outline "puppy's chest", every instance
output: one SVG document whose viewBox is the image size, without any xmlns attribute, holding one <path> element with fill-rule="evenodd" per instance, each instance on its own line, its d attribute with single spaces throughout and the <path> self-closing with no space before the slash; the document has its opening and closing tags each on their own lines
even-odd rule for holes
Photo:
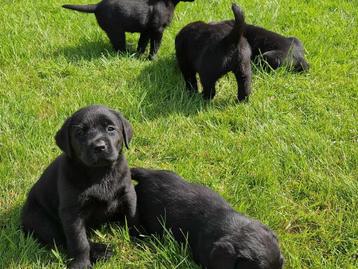
<svg viewBox="0 0 358 269">
<path fill-rule="evenodd" d="M 99 184 L 89 188 L 83 192 L 80 196 L 80 200 L 81 210 L 86 217 L 90 218 L 94 216 L 99 217 L 103 216 L 103 217 L 111 215 L 116 213 L 121 206 L 122 203 L 120 198 L 124 192 L 123 188 L 110 184 Z"/>
</svg>

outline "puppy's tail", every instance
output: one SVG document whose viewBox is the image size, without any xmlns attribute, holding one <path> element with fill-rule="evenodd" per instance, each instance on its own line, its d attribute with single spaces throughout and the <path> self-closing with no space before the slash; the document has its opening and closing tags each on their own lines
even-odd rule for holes
<svg viewBox="0 0 358 269">
<path fill-rule="evenodd" d="M 233 3 L 232 6 L 232 10 L 234 14 L 235 18 L 235 21 L 234 26 L 228 37 L 228 41 L 232 42 L 233 43 L 237 43 L 239 42 L 241 37 L 243 34 L 245 26 L 245 18 L 244 13 L 241 9 L 237 4 Z"/>
<path fill-rule="evenodd" d="M 95 12 L 98 5 L 99 4 L 90 4 L 88 5 L 64 5 L 61 7 L 68 9 L 75 10 L 80 12 L 89 13 L 93 13 Z"/>
</svg>

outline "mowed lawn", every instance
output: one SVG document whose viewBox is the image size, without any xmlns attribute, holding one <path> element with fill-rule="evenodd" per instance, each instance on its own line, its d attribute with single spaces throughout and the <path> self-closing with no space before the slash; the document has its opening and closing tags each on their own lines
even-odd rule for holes
<svg viewBox="0 0 358 269">
<path fill-rule="evenodd" d="M 197 20 L 213 21 L 233 18 L 230 0 L 197 0 L 192 3 L 179 3 L 172 24 L 167 30 L 157 60 L 150 62 L 133 54 L 119 55 L 113 52 L 106 36 L 97 25 L 94 15 L 77 13 L 60 8 L 66 0 L 1 0 L 0 14 L 0 268 L 64 268 L 67 257 L 60 251 L 50 251 L 40 247 L 33 239 L 25 238 L 19 228 L 19 214 L 27 193 L 44 169 L 60 152 L 56 146 L 53 137 L 66 118 L 80 107 L 91 104 L 103 104 L 121 111 L 130 121 L 135 129 L 130 149 L 125 152 L 130 165 L 173 170 L 192 182 L 204 184 L 221 194 L 236 210 L 262 221 L 277 233 L 286 261 L 285 268 L 358 268 L 358 81 L 358 10 L 357 1 L 320 0 L 316 1 L 286 0 L 277 1 L 245 0 L 238 2 L 246 12 L 246 22 L 260 25 L 288 36 L 295 36 L 303 41 L 311 68 L 307 74 L 292 74 L 283 69 L 267 74 L 254 67 L 253 90 L 249 103 L 237 104 L 235 100 L 237 87 L 234 76 L 230 74 L 221 79 L 217 85 L 218 94 L 212 103 L 206 103 L 198 96 L 190 97 L 185 91 L 183 81 L 175 61 L 174 40 L 176 33 L 187 23 Z M 95 268 L 197 268 L 185 247 L 175 244 L 168 236 L 164 241 L 151 237 L 140 243 L 130 239 L 126 229 L 113 225 L 94 232 L 93 239 L 112 244 L 117 253 L 109 262 L 96 264 Z M 127 38 L 129 50 L 135 52 L 138 34 L 128 34 Z M 89 3 L 84 0 L 73 0 L 73 3 Z"/>
</svg>

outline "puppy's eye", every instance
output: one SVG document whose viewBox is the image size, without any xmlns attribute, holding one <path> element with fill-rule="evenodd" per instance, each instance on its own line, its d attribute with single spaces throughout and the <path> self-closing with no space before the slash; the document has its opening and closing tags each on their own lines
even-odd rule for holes
<svg viewBox="0 0 358 269">
<path fill-rule="evenodd" d="M 76 128 L 75 134 L 78 136 L 82 136 L 86 133 L 85 132 L 83 129 L 79 128 L 77 130 Z"/>
<path fill-rule="evenodd" d="M 112 132 L 116 130 L 113 126 L 107 126 L 107 132 Z"/>
<path fill-rule="evenodd" d="M 85 135 L 88 129 L 89 128 L 78 126 L 73 126 L 74 130 L 74 134 L 77 136 L 81 136 Z"/>
</svg>

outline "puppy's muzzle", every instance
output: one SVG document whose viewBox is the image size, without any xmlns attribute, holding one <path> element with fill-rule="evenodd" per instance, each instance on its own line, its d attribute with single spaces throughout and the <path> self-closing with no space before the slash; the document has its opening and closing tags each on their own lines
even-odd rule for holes
<svg viewBox="0 0 358 269">
<path fill-rule="evenodd" d="M 106 152 L 108 148 L 106 143 L 104 142 L 106 141 L 100 140 L 98 141 L 96 141 L 93 145 L 93 149 L 96 154 Z"/>
<path fill-rule="evenodd" d="M 116 160 L 118 156 L 113 150 L 110 143 L 104 139 L 99 139 L 94 141 L 90 144 L 90 149 L 89 147 L 90 152 L 89 156 L 92 156 L 91 161 L 92 165 L 96 166 L 100 166 L 109 164 Z"/>
</svg>

